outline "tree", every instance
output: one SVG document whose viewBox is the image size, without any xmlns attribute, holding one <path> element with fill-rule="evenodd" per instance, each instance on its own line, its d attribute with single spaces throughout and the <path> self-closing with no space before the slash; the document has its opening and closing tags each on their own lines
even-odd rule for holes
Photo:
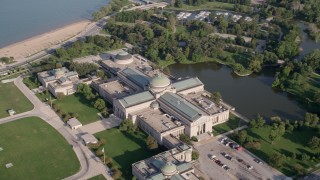
<svg viewBox="0 0 320 180">
<path fill-rule="evenodd" d="M 70 66 L 70 69 L 75 71 L 80 75 L 78 76 L 83 76 L 97 70 L 98 68 L 98 66 L 92 63 L 80 63 L 72 62 Z"/>
<path fill-rule="evenodd" d="M 158 148 L 158 144 L 156 140 L 151 136 L 149 135 L 146 141 L 147 146 L 149 150 L 153 150 Z"/>
<path fill-rule="evenodd" d="M 279 138 L 279 135 L 277 131 L 273 129 L 270 131 L 269 138 L 271 140 L 271 144 L 273 144 L 273 142 Z"/>
<path fill-rule="evenodd" d="M 95 108 L 99 110 L 100 111 L 102 111 L 106 106 L 105 101 L 102 99 L 100 98 L 96 100 L 93 105 L 94 107 Z"/>
<path fill-rule="evenodd" d="M 137 131 L 137 126 L 132 123 L 134 122 L 130 121 L 132 120 L 126 119 L 125 120 L 124 119 L 120 125 L 120 128 L 118 128 L 122 131 L 128 132 L 129 133 L 133 133 Z"/>
<path fill-rule="evenodd" d="M 211 96 L 211 99 L 215 102 L 217 103 L 221 101 L 222 96 L 221 96 L 220 92 L 213 92 Z"/>
<path fill-rule="evenodd" d="M 320 147 L 320 138 L 319 138 L 315 136 L 311 137 L 313 138 L 308 142 L 308 144 L 310 148 L 311 149 L 316 150 L 314 149 L 319 149 Z"/>
<path fill-rule="evenodd" d="M 262 116 L 259 115 L 261 114 L 258 114 L 256 119 L 257 125 L 257 127 L 263 127 L 265 125 L 265 121 Z"/>
<path fill-rule="evenodd" d="M 56 95 L 57 99 L 63 101 L 61 100 L 65 99 L 66 95 L 63 93 L 59 92 L 58 94 L 57 92 L 57 97 Z"/>
<path fill-rule="evenodd" d="M 239 132 L 237 136 L 238 138 L 239 143 L 241 144 L 245 143 L 245 142 L 247 138 L 247 131 L 245 130 L 243 130 Z"/>
<path fill-rule="evenodd" d="M 189 138 L 190 137 L 185 134 L 180 134 L 179 139 L 183 142 L 190 145 L 192 144 L 191 141 L 191 139 Z"/>
<path fill-rule="evenodd" d="M 274 167 L 278 168 L 282 166 L 286 159 L 286 156 L 283 155 L 279 153 L 273 153 L 269 158 L 269 164 Z"/>
<path fill-rule="evenodd" d="M 183 4 L 182 0 L 175 0 L 174 6 L 180 8 L 181 8 Z"/>
<path fill-rule="evenodd" d="M 192 151 L 192 160 L 197 160 L 199 157 L 199 153 L 196 151 Z"/>
<path fill-rule="evenodd" d="M 255 119 L 252 119 L 249 123 L 249 127 L 252 128 L 256 128 L 257 127 L 257 123 Z"/>
</svg>

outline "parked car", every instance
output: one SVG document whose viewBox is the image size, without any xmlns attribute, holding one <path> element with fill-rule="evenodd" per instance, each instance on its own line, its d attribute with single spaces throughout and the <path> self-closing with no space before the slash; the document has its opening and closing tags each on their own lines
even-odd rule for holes
<svg viewBox="0 0 320 180">
<path fill-rule="evenodd" d="M 247 165 L 247 168 L 250 170 L 254 169 L 253 168 L 253 166 Z"/>
<path fill-rule="evenodd" d="M 260 160 L 255 158 L 254 161 L 259 164 L 263 164 L 261 160 L 260 162 Z"/>
</svg>

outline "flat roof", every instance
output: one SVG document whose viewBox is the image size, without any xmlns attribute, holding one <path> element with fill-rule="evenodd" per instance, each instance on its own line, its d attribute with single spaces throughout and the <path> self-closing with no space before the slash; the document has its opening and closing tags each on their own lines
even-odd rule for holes
<svg viewBox="0 0 320 180">
<path fill-rule="evenodd" d="M 175 91 L 180 91 L 194 87 L 200 86 L 204 84 L 196 77 L 193 78 L 190 78 L 178 81 L 172 84 L 172 86 L 177 90 Z"/>
<path fill-rule="evenodd" d="M 155 110 L 149 109 L 148 109 L 141 110 L 141 113 L 136 113 L 141 116 L 142 121 L 144 121 L 150 126 L 158 132 L 160 132 L 161 133 L 166 131 L 183 125 L 181 122 L 180 125 L 177 125 L 175 121 L 169 116 L 164 113 L 160 110 L 159 109 Z"/>
<path fill-rule="evenodd" d="M 95 143 L 99 141 L 91 134 L 85 134 L 80 137 L 84 140 L 82 141 L 85 141 L 87 143 Z"/>
<path fill-rule="evenodd" d="M 142 92 L 128 96 L 124 97 L 123 98 L 119 100 L 122 105 L 127 108 L 127 107 L 134 106 L 134 105 L 149 101 L 154 99 L 154 97 L 149 91 L 145 91 L 143 92 Z"/>
<path fill-rule="evenodd" d="M 201 116 L 207 114 L 198 108 L 190 103 L 183 98 L 176 94 L 169 92 L 167 92 L 158 98 L 171 108 L 186 118 L 190 121 L 194 121 L 201 117 Z"/>
<path fill-rule="evenodd" d="M 209 99 L 204 96 L 203 97 L 204 92 L 199 92 L 195 93 L 190 93 L 183 97 L 186 99 L 192 104 L 200 109 L 210 115 L 213 115 L 222 112 L 226 110 L 224 107 L 213 102 Z"/>
<path fill-rule="evenodd" d="M 121 98 L 125 96 L 127 96 L 133 93 L 134 91 L 129 87 L 125 85 L 125 84 L 118 80 L 114 80 L 116 81 L 113 81 L 101 84 L 100 87 L 114 98 Z"/>
<path fill-rule="evenodd" d="M 82 124 L 79 120 L 75 118 L 72 118 L 68 120 L 67 124 L 71 126 L 72 127 L 79 126 L 80 125 L 81 127 Z"/>
<path fill-rule="evenodd" d="M 150 79 L 150 77 L 149 77 L 143 73 L 138 70 L 134 68 L 127 68 L 120 72 L 123 73 L 126 77 L 126 78 L 133 82 L 134 83 L 138 86 L 142 88 L 146 87 L 147 86 L 148 86 Z"/>
</svg>

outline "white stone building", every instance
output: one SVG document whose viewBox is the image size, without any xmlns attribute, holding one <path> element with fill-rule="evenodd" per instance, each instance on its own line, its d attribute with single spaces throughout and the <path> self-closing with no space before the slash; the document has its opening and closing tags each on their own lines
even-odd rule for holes
<svg viewBox="0 0 320 180">
<path fill-rule="evenodd" d="M 144 160 L 132 164 L 132 172 L 135 177 L 140 180 L 160 180 L 166 179 L 189 180 L 196 180 L 200 179 L 195 175 L 191 162 L 192 151 L 192 147 L 186 145 L 182 145 L 167 151 L 163 152 L 159 154 Z"/>
<path fill-rule="evenodd" d="M 171 148 L 182 142 L 177 141 L 180 134 L 187 134 L 189 137 L 202 135 L 212 131 L 212 126 L 229 120 L 229 110 L 221 105 L 213 102 L 207 97 L 207 93 L 204 89 L 203 83 L 197 77 L 177 80 L 177 79 L 164 75 L 161 71 L 152 69 L 145 59 L 142 66 L 141 61 L 142 57 L 138 58 L 124 53 L 117 55 L 103 63 L 105 68 L 115 75 L 112 81 L 99 85 L 99 91 L 100 95 L 113 104 L 114 114 L 122 119 L 130 119 L 147 133 L 155 138 L 159 144 L 163 144 Z"/>
<path fill-rule="evenodd" d="M 41 72 L 37 74 L 39 80 L 43 87 L 47 88 L 56 98 L 59 93 L 61 93 L 65 95 L 69 95 L 75 93 L 77 89 L 77 84 L 82 83 L 91 84 L 91 82 L 98 79 L 97 77 L 93 76 L 83 79 L 80 80 L 77 72 L 73 71 L 69 71 L 67 68 L 63 67 L 62 68 Z"/>
</svg>

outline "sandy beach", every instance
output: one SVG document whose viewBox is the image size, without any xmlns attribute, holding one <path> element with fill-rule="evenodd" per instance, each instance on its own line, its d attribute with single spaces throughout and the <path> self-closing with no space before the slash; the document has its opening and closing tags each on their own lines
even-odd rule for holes
<svg viewBox="0 0 320 180">
<path fill-rule="evenodd" d="M 82 20 L 84 21 L 77 22 L 60 28 L 43 34 L 39 35 L 33 37 L 20 42 L 16 43 L 13 44 L 0 49 L 0 57 L 14 57 L 15 61 L 19 61 L 24 59 L 26 57 L 34 54 L 48 48 L 58 44 L 75 36 L 84 30 L 90 24 L 90 20 Z"/>
</svg>

